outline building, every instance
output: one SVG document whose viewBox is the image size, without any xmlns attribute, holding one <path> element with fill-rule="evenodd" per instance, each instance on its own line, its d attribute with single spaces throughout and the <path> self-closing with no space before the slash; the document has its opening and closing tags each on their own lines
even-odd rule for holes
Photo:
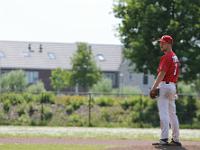
<svg viewBox="0 0 200 150">
<path fill-rule="evenodd" d="M 30 42 L 8 41 L 0 41 L 0 69 L 2 73 L 12 70 L 21 69 L 26 72 L 28 83 L 34 83 L 39 80 L 43 80 L 46 90 L 52 90 L 50 83 L 50 77 L 52 69 L 60 68 L 70 70 L 71 68 L 71 59 L 73 55 L 76 51 L 77 47 L 76 43 L 58 43 L 36 42 Z M 111 78 L 112 82 L 114 88 L 129 86 L 136 86 L 141 89 L 145 93 L 149 90 L 151 83 L 152 85 L 153 76 L 149 75 L 146 76 L 142 73 L 138 74 L 134 73 L 130 70 L 128 65 L 128 61 L 123 61 L 123 57 L 122 53 L 123 47 L 119 45 L 90 44 L 93 54 L 97 64 L 101 69 L 106 77 Z M 145 83 L 143 80 L 145 78 Z"/>
</svg>

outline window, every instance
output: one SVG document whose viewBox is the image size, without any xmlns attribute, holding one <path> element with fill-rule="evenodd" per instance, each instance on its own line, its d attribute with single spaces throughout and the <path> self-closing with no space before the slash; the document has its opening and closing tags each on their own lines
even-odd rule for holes
<svg viewBox="0 0 200 150">
<path fill-rule="evenodd" d="M 117 87 L 117 80 L 116 73 L 104 73 L 105 77 L 112 80 L 112 85 L 113 87 Z"/>
<path fill-rule="evenodd" d="M 148 84 L 148 74 L 144 74 L 143 77 L 143 84 L 146 85 Z"/>
<path fill-rule="evenodd" d="M 132 80 L 133 79 L 133 75 L 131 74 L 129 74 L 129 80 Z"/>
<path fill-rule="evenodd" d="M 25 57 L 31 57 L 30 53 L 28 52 L 24 52 L 21 54 Z"/>
<path fill-rule="evenodd" d="M 48 52 L 48 55 L 49 59 L 56 59 L 56 57 L 55 53 L 51 52 Z"/>
<path fill-rule="evenodd" d="M 5 53 L 1 51 L 0 52 L 0 59 L 3 58 L 5 58 Z"/>
<path fill-rule="evenodd" d="M 36 83 L 39 79 L 39 73 L 36 71 L 27 71 L 26 74 L 28 83 Z"/>
<path fill-rule="evenodd" d="M 103 54 L 97 54 L 96 57 L 99 61 L 105 61 L 105 58 Z"/>
</svg>

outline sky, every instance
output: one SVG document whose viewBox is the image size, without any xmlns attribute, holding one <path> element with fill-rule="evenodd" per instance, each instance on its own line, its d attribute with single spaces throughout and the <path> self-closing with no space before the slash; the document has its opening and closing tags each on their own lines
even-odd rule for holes
<svg viewBox="0 0 200 150">
<path fill-rule="evenodd" d="M 19 41 L 28 41 L 51 42 L 62 42 L 66 43 L 83 42 L 99 44 L 121 44 L 120 38 L 116 36 L 118 34 L 116 28 L 119 23 L 119 19 L 115 18 L 112 12 L 112 8 L 113 0 L 0 0 L 0 40 Z"/>
</svg>

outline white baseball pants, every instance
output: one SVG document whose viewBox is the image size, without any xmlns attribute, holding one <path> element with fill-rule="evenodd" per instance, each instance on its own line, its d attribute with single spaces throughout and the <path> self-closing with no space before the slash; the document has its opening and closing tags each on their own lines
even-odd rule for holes
<svg viewBox="0 0 200 150">
<path fill-rule="evenodd" d="M 169 126 L 171 126 L 172 130 L 172 137 L 174 141 L 179 141 L 179 122 L 176 113 L 175 97 L 176 91 L 176 85 L 173 83 L 166 84 L 165 82 L 161 82 L 159 86 L 160 90 L 160 95 L 157 100 L 157 104 L 159 112 L 160 121 L 161 135 L 161 139 L 165 139 L 169 137 Z"/>
</svg>

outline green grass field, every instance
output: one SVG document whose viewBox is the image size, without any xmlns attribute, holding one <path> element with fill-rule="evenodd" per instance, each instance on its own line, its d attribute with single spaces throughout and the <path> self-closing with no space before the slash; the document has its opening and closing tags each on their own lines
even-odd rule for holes
<svg viewBox="0 0 200 150">
<path fill-rule="evenodd" d="M 144 129 L 138 128 L 96 128 L 76 127 L 36 127 L 16 126 L 0 126 L 0 137 L 79 137 L 84 138 L 115 139 L 140 139 L 138 140 L 145 139 L 145 140 L 152 139 L 150 140 L 158 139 L 160 134 L 160 129 L 156 128 L 148 128 Z M 181 140 L 200 141 L 200 129 L 181 129 L 180 132 L 180 136 Z"/>
<path fill-rule="evenodd" d="M 109 147 L 108 146 L 96 145 L 72 145 L 56 144 L 47 144 L 49 145 L 45 144 L 0 144 L 0 150 L 104 150 Z"/>
<path fill-rule="evenodd" d="M 5 138 L 26 138 L 24 139 L 33 138 L 48 138 L 52 139 L 57 138 L 57 139 L 61 138 L 74 139 L 86 139 L 91 138 L 89 139 L 110 140 L 122 139 L 126 140 L 130 139 L 132 140 L 147 141 L 157 140 L 159 139 L 160 129 L 145 129 L 123 128 L 89 128 L 67 127 L 28 127 L 18 126 L 20 127 L 14 126 L 0 126 L 0 138 L 4 139 Z M 101 144 L 75 144 L 67 143 L 69 144 L 63 143 L 55 144 L 51 143 L 41 144 L 36 143 L 32 144 L 25 143 L 23 144 L 17 144 L 14 142 L 5 143 L 0 141 L 0 150 L 105 150 L 109 148 L 112 148 L 117 145 Z M 200 142 L 200 130 L 181 129 L 180 131 L 181 141 L 195 141 Z"/>
</svg>

